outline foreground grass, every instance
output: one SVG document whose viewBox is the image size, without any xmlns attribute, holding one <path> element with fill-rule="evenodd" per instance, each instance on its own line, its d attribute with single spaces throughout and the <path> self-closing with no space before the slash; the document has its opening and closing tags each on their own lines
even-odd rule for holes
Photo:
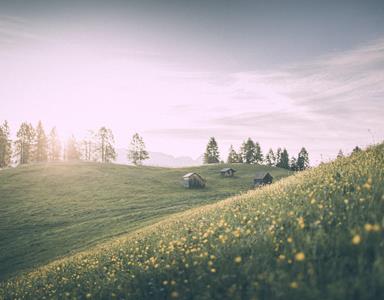
<svg viewBox="0 0 384 300">
<path fill-rule="evenodd" d="M 384 146 L 380 145 L 369 150 L 290 177 L 270 186 L 214 204 L 188 211 L 115 241 L 50 264 L 31 273 L 13 279 L 1 285 L 0 294 L 5 299 L 17 298 L 110 299 L 384 299 L 384 242 L 383 238 L 384 206 Z"/>
<path fill-rule="evenodd" d="M 223 166 L 218 165 L 176 169 L 144 167 L 139 168 L 120 165 L 106 165 L 91 163 L 59 163 L 55 164 L 41 164 L 0 171 L 0 281 L 20 271 L 44 264 L 60 256 L 92 246 L 100 242 L 155 222 L 174 213 L 204 204 L 211 203 L 251 188 L 252 178 L 257 170 L 267 169 L 277 178 L 287 175 L 287 171 L 276 168 L 268 168 L 261 166 L 235 165 L 238 175 L 234 178 L 221 178 L 217 171 Z M 181 176 L 192 170 L 202 174 L 208 181 L 206 189 L 196 190 L 186 190 L 181 185 Z"/>
</svg>

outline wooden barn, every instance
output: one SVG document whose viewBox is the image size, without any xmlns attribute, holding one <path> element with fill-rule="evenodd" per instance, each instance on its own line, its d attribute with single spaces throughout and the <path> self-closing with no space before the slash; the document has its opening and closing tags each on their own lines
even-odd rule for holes
<svg viewBox="0 0 384 300">
<path fill-rule="evenodd" d="M 236 172 L 236 170 L 232 168 L 222 168 L 224 169 L 220 170 L 220 174 L 225 177 L 233 177 L 235 172 Z"/>
<path fill-rule="evenodd" d="M 267 172 L 257 172 L 254 179 L 254 185 L 255 187 L 264 185 L 269 184 L 271 184 L 273 180 L 273 177 Z"/>
<path fill-rule="evenodd" d="M 183 186 L 187 188 L 204 188 L 205 186 L 206 181 L 198 174 L 196 173 L 189 173 L 183 176 Z"/>
</svg>

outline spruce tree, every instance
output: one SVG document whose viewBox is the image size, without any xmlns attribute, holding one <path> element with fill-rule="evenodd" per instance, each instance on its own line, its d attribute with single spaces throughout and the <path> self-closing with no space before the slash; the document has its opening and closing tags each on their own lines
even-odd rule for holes
<svg viewBox="0 0 384 300">
<path fill-rule="evenodd" d="M 282 152 L 281 151 L 280 161 L 278 167 L 286 169 L 289 169 L 289 155 L 286 149 L 284 148 Z"/>
<path fill-rule="evenodd" d="M 227 163 L 238 163 L 239 161 L 239 156 L 234 149 L 232 145 L 231 144 L 229 151 L 227 161 Z"/>
<path fill-rule="evenodd" d="M 340 149 L 337 155 L 337 158 L 341 158 L 344 157 L 344 154 L 342 150 Z"/>
<path fill-rule="evenodd" d="M 257 141 L 255 144 L 255 163 L 261 164 L 263 161 L 263 156 L 261 148 L 259 143 Z"/>
<path fill-rule="evenodd" d="M 247 141 L 244 141 L 241 148 L 241 154 L 243 162 L 249 164 L 254 164 L 256 161 L 256 148 L 255 144 L 251 138 L 248 138 Z"/>
<path fill-rule="evenodd" d="M 106 128 L 107 127 L 101 127 L 97 133 L 96 137 L 98 142 L 98 148 L 100 156 L 101 162 L 104 163 L 108 163 L 114 161 L 116 158 L 116 153 L 114 147 L 114 138 L 113 134 L 111 130 Z"/>
<path fill-rule="evenodd" d="M 43 128 L 42 122 L 40 121 L 39 121 L 35 131 L 35 139 L 34 148 L 35 146 L 34 153 L 34 160 L 38 162 L 46 162 L 48 159 L 47 148 L 48 150 L 47 138 Z"/>
<path fill-rule="evenodd" d="M 275 166 L 276 164 L 276 158 L 274 153 L 272 149 L 269 149 L 269 150 L 265 157 L 265 164 L 268 166 Z"/>
<path fill-rule="evenodd" d="M 307 150 L 303 147 L 302 147 L 298 155 L 297 162 L 297 169 L 301 171 L 307 169 L 309 166 L 309 156 Z"/>
<path fill-rule="evenodd" d="M 204 154 L 204 163 L 207 164 L 215 163 L 219 163 L 220 159 L 219 156 L 219 152 L 217 143 L 214 137 L 211 137 L 208 143 L 206 148 L 206 152 Z"/>
<path fill-rule="evenodd" d="M 135 165 L 141 165 L 143 161 L 149 158 L 149 154 L 146 150 L 145 144 L 142 138 L 143 137 L 140 137 L 138 133 L 135 133 L 132 138 L 128 152 L 127 156 L 130 161 Z"/>
<path fill-rule="evenodd" d="M 80 154 L 76 139 L 75 138 L 73 135 L 68 139 L 66 146 L 65 153 L 65 159 L 69 161 L 74 160 L 79 160 L 80 158 Z"/>
<path fill-rule="evenodd" d="M 3 125 L 0 125 L 0 168 L 4 168 L 9 166 L 11 165 L 12 149 L 12 143 L 10 137 L 10 131 L 9 126 L 7 121 L 4 121 Z"/>
<path fill-rule="evenodd" d="M 55 127 L 54 126 L 50 132 L 48 142 L 48 157 L 50 161 L 56 161 L 60 160 L 61 156 L 61 145 L 60 141 L 58 137 L 57 131 Z"/>
<path fill-rule="evenodd" d="M 357 153 L 361 151 L 361 148 L 357 146 L 353 149 L 352 154 L 353 154 Z"/>
<path fill-rule="evenodd" d="M 279 147 L 276 152 L 276 158 L 275 156 L 276 162 L 276 167 L 281 167 L 281 161 L 282 149 Z"/>
<path fill-rule="evenodd" d="M 297 159 L 293 156 L 292 157 L 290 163 L 290 169 L 293 171 L 297 171 L 298 169 Z"/>
<path fill-rule="evenodd" d="M 26 164 L 30 162 L 31 162 L 32 154 L 32 150 L 34 138 L 35 134 L 32 125 L 25 122 L 23 122 L 17 132 L 16 136 L 17 138 L 15 142 L 15 154 L 17 158 L 17 162 L 20 164 Z"/>
<path fill-rule="evenodd" d="M 99 153 L 98 140 L 97 135 L 94 131 L 90 130 L 89 129 L 86 136 L 81 142 L 81 159 L 87 161 L 98 161 L 100 156 Z"/>
</svg>

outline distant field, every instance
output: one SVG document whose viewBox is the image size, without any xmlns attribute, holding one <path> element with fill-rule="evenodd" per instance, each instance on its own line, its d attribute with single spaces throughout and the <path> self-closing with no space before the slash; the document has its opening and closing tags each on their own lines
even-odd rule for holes
<svg viewBox="0 0 384 300">
<path fill-rule="evenodd" d="M 228 165 L 215 165 L 177 169 L 149 167 L 136 167 L 110 164 L 106 165 L 94 163 L 57 163 L 26 166 L 0 171 L 0 281 L 20 271 L 44 264 L 51 260 L 77 250 L 86 248 L 111 238 L 155 222 L 171 214 L 204 204 L 211 203 L 252 188 L 252 176 L 256 171 L 267 170 L 277 179 L 289 175 L 286 170 L 261 166 L 239 165 L 234 166 L 238 171 L 235 178 L 221 178 L 217 171 Z M 189 190 L 182 187 L 181 176 L 190 171 L 198 172 L 207 179 L 207 188 L 198 190 Z"/>
<path fill-rule="evenodd" d="M 384 299 L 384 144 L 283 179 L 276 183 L 229 199 L 176 214 L 160 222 L 91 249 L 57 261 L 0 285 L 0 298 L 53 299 L 208 299 L 312 299 L 321 300 Z M 212 190 L 215 176 L 214 167 L 207 167 L 203 171 L 212 178 Z M 210 194 L 208 190 L 190 192 L 204 194 Z"/>
</svg>

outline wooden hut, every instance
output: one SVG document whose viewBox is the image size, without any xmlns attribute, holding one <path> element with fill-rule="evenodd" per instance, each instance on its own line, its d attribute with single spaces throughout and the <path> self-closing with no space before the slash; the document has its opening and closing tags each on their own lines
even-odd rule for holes
<svg viewBox="0 0 384 300">
<path fill-rule="evenodd" d="M 254 179 L 254 185 L 255 187 L 260 186 L 267 184 L 271 184 L 273 180 L 273 177 L 267 172 L 257 172 Z"/>
<path fill-rule="evenodd" d="M 205 186 L 206 181 L 198 174 L 196 173 L 189 173 L 183 176 L 183 186 L 187 188 L 204 188 Z"/>
<path fill-rule="evenodd" d="M 236 170 L 232 168 L 222 168 L 224 169 L 220 170 L 220 174 L 225 177 L 233 177 L 235 172 L 236 172 Z"/>
</svg>

